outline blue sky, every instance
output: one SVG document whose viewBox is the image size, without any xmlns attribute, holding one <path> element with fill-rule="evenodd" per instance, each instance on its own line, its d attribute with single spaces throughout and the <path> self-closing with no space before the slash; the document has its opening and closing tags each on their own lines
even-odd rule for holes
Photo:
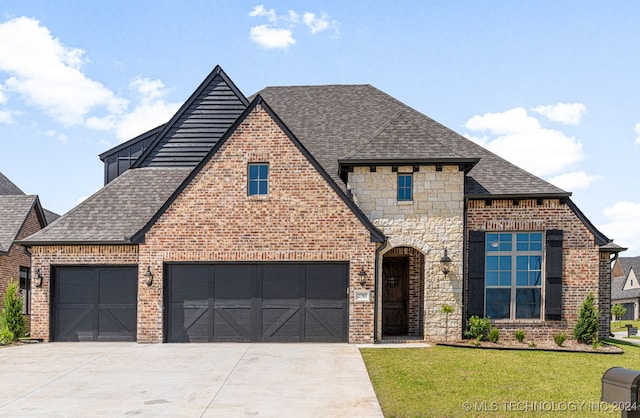
<svg viewBox="0 0 640 418">
<path fill-rule="evenodd" d="M 0 170 L 27 193 L 39 194 L 44 206 L 62 214 L 103 185 L 103 168 L 97 154 L 166 121 L 218 63 L 247 96 L 269 85 L 334 84 L 371 84 L 526 169 L 573 193 L 572 199 L 605 234 L 630 250 L 622 255 L 640 255 L 640 188 L 637 184 L 640 149 L 640 1 L 417 1 L 413 2 L 245 1 L 118 1 L 100 2 L 3 0 L 0 13 Z"/>
</svg>

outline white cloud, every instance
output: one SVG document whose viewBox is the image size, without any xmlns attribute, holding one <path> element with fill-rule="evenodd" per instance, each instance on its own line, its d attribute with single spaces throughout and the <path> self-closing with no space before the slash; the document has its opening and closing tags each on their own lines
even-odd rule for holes
<svg viewBox="0 0 640 418">
<path fill-rule="evenodd" d="M 330 25 L 328 13 L 322 12 L 319 18 L 315 13 L 311 12 L 305 12 L 303 15 L 303 20 L 306 26 L 310 29 L 312 34 L 314 34 L 328 29 Z"/>
<path fill-rule="evenodd" d="M 597 175 L 591 175 L 583 171 L 565 173 L 548 179 L 549 182 L 567 191 L 574 191 L 588 188 L 593 182 L 602 180 L 602 177 Z"/>
<path fill-rule="evenodd" d="M 255 6 L 249 14 L 250 17 L 265 17 L 267 18 L 269 22 L 274 22 L 277 20 L 277 16 L 275 11 L 273 8 L 268 10 L 262 5 L 257 5 L 259 6 Z"/>
<path fill-rule="evenodd" d="M 8 100 L 5 94 L 4 93 L 4 88 L 2 84 L 0 84 L 0 104 L 6 104 Z"/>
<path fill-rule="evenodd" d="M 100 118 L 91 118 L 87 121 L 87 125 L 94 129 L 103 130 L 115 130 L 119 141 L 125 141 L 134 137 L 148 130 L 167 122 L 175 113 L 180 108 L 180 103 L 168 103 L 165 99 L 169 92 L 161 80 L 137 77 L 130 84 L 129 88 L 139 96 L 139 101 L 135 108 L 130 112 L 122 115 L 111 115 Z"/>
<path fill-rule="evenodd" d="M 57 132 L 58 131 L 52 130 L 51 129 L 46 131 L 43 134 L 48 137 L 55 139 L 65 144 L 67 143 L 69 138 L 66 134 Z"/>
<path fill-rule="evenodd" d="M 9 124 L 10 124 L 14 122 L 13 120 L 12 113 L 9 111 L 0 111 L 0 123 Z"/>
<path fill-rule="evenodd" d="M 286 49 L 290 46 L 296 43 L 296 41 L 292 35 L 292 31 L 288 29 L 284 29 L 272 28 L 267 25 L 259 25 L 251 28 L 250 33 L 250 38 L 260 46 L 266 49 L 275 49 L 277 48 Z"/>
<path fill-rule="evenodd" d="M 472 116 L 464 126 L 471 131 L 489 132 L 492 136 L 478 136 L 466 135 L 472 140 L 520 167 L 538 176 L 548 176 L 561 174 L 575 164 L 583 159 L 582 144 L 573 137 L 566 136 L 563 132 L 542 127 L 538 119 L 529 115 L 524 108 L 519 107 L 503 112 Z"/>
<path fill-rule="evenodd" d="M 640 144 L 640 123 L 636 123 L 634 127 L 634 131 L 637 136 L 635 140 L 636 143 L 639 144 Z"/>
<path fill-rule="evenodd" d="M 640 202 L 624 201 L 619 201 L 613 205 L 604 209 L 603 213 L 609 222 L 599 226 L 599 229 L 609 237 L 615 240 L 616 244 L 629 248 L 628 255 L 640 255 Z"/>
<path fill-rule="evenodd" d="M 253 26 L 250 30 L 250 39 L 261 47 L 267 49 L 286 49 L 290 46 L 295 44 L 294 31 L 300 20 L 300 14 L 294 10 L 288 10 L 287 14 L 279 15 L 273 8 L 267 9 L 262 5 L 257 5 L 249 13 L 249 17 L 266 18 L 269 23 Z M 339 25 L 337 21 L 332 21 L 326 11 L 319 14 L 307 11 L 302 14 L 302 22 L 310 31 L 312 35 L 325 31 L 330 28 L 334 29 L 337 37 L 339 33 Z"/>
<path fill-rule="evenodd" d="M 68 126 L 82 124 L 86 115 L 93 110 L 102 108 L 110 113 L 123 111 L 127 104 L 126 100 L 117 97 L 108 89 L 99 82 L 89 79 L 81 70 L 84 51 L 78 48 L 67 48 L 34 18 L 19 17 L 0 24 L 0 69 L 11 76 L 4 82 L 6 90 L 18 92 L 27 102 L 40 108 L 56 120 Z"/>
<path fill-rule="evenodd" d="M 535 131 L 541 129 L 541 125 L 536 118 L 529 116 L 524 108 L 518 107 L 504 112 L 494 113 L 487 113 L 481 116 L 476 115 L 469 119 L 465 124 L 465 128 L 475 131 L 488 131 L 496 135 L 515 134 L 520 134 Z"/>
<path fill-rule="evenodd" d="M 552 121 L 570 125 L 578 125 L 583 114 L 586 113 L 586 105 L 579 103 L 558 103 L 554 105 L 537 106 L 531 110 L 546 117 Z"/>
</svg>

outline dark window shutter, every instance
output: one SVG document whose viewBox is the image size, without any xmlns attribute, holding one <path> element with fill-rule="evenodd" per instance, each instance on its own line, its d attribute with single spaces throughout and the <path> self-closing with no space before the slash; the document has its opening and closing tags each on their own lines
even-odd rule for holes
<svg viewBox="0 0 640 418">
<path fill-rule="evenodd" d="M 562 275 L 563 253 L 563 230 L 546 230 L 546 262 L 545 303 L 545 320 L 561 320 L 562 306 Z"/>
<path fill-rule="evenodd" d="M 468 288 L 467 313 L 469 317 L 475 315 L 482 317 L 484 316 L 485 268 L 485 231 L 469 231 L 469 258 L 468 269 L 469 269 Z"/>
</svg>

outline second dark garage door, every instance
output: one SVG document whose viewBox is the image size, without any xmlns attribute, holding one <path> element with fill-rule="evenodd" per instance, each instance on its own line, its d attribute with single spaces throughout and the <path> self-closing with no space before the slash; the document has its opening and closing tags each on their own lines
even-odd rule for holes
<svg viewBox="0 0 640 418">
<path fill-rule="evenodd" d="M 119 267 L 57 267 L 55 271 L 53 294 L 54 307 L 53 312 L 53 341 L 136 341 L 137 268 L 125 266 Z"/>
<path fill-rule="evenodd" d="M 347 300 L 348 264 L 344 263 L 274 263 L 270 264 L 173 264 L 166 267 L 167 342 L 203 342 L 222 341 L 245 342 L 347 342 L 348 305 Z"/>
</svg>

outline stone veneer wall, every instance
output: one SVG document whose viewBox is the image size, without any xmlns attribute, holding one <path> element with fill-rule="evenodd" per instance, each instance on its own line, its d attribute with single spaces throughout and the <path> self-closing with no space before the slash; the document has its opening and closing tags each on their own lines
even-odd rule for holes
<svg viewBox="0 0 640 418">
<path fill-rule="evenodd" d="M 162 296 L 163 292 L 163 265 L 172 262 L 223 262 L 227 261 L 266 262 L 346 261 L 350 263 L 350 288 L 361 290 L 358 273 L 363 267 L 369 276 L 364 290 L 373 290 L 374 263 L 376 246 L 370 239 L 370 232 L 262 107 L 258 106 L 241 124 L 147 233 L 144 244 L 140 245 L 140 271 L 144 272 L 150 265 L 155 279 L 151 287 L 139 285 L 138 326 L 138 342 L 161 342 L 163 338 Z M 374 300 L 367 303 L 355 303 L 352 291 L 349 306 L 349 343 L 371 343 L 374 336 Z M 264 196 L 247 196 L 247 163 L 269 163 L 269 193 Z"/>
<path fill-rule="evenodd" d="M 7 255 L 0 255 L 0 308 L 2 308 L 4 297 L 9 281 L 12 280 L 19 282 L 20 276 L 20 267 L 31 267 L 31 259 L 24 246 L 17 244 L 13 244 L 10 249 Z M 22 227 L 18 233 L 15 239 L 20 240 L 40 230 L 42 227 L 38 218 L 35 208 L 32 208 L 27 217 Z"/>
<path fill-rule="evenodd" d="M 563 272 L 562 319 L 558 321 L 532 320 L 503 320 L 495 321 L 496 325 L 502 330 L 500 339 L 515 340 L 514 333 L 517 329 L 524 329 L 528 339 L 551 339 L 555 333 L 566 332 L 570 337 L 577 319 L 579 308 L 589 292 L 594 292 L 598 306 L 603 307 L 607 304 L 604 293 L 610 292 L 610 285 L 606 286 L 609 264 L 601 262 L 599 249 L 595 244 L 593 235 L 569 207 L 558 199 L 544 199 L 540 203 L 535 199 L 517 201 L 516 205 L 513 200 L 493 200 L 489 206 L 485 200 L 469 200 L 467 215 L 467 230 L 486 231 L 545 231 L 551 229 L 563 229 Z M 601 318 L 601 324 L 607 321 L 608 309 Z"/>
<path fill-rule="evenodd" d="M 413 172 L 413 202 L 397 202 L 397 174 L 388 166 L 378 166 L 373 173 L 369 167 L 355 167 L 349 175 L 348 183 L 356 202 L 363 211 L 388 238 L 388 244 L 381 255 L 396 247 L 410 247 L 420 251 L 424 256 L 424 294 L 423 335 L 425 340 L 437 341 L 444 340 L 446 331 L 445 315 L 441 313 L 442 305 L 449 304 L 455 308 L 455 312 L 449 316 L 448 339 L 459 338 L 462 333 L 462 280 L 464 221 L 464 173 L 456 166 L 443 166 L 440 172 L 433 165 L 419 167 L 419 171 Z M 440 260 L 446 248 L 452 261 L 450 268 L 451 272 L 446 276 L 442 273 Z M 382 294 L 377 296 L 379 304 L 377 338 L 382 337 Z M 413 166 L 398 166 L 398 173 L 412 173 Z M 382 261 L 380 259 L 378 277 L 382 277 Z"/>
<path fill-rule="evenodd" d="M 32 276 L 38 268 L 43 276 L 42 288 L 32 286 L 31 337 L 50 341 L 50 329 L 51 277 L 53 266 L 72 265 L 138 265 L 138 245 L 53 245 L 51 246 L 32 246 Z M 143 273 L 139 270 L 139 287 L 144 281 Z"/>
</svg>

